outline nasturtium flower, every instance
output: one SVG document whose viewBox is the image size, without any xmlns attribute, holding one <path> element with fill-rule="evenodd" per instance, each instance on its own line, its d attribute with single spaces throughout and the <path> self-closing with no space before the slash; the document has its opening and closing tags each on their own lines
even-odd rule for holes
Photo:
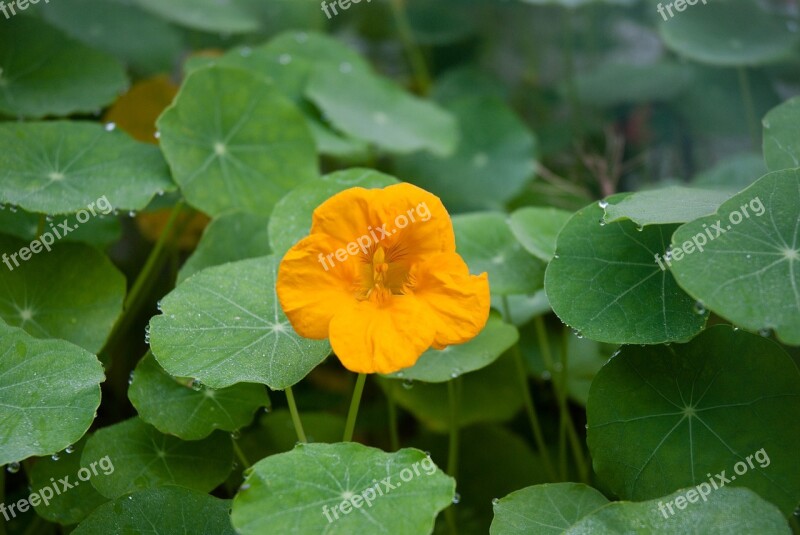
<svg viewBox="0 0 800 535">
<path fill-rule="evenodd" d="M 355 373 L 390 373 L 412 366 L 423 352 L 432 347 L 439 349 L 469 341 L 482 330 L 487 320 L 490 304 L 487 274 L 471 275 L 465 262 L 456 252 L 454 233 L 450 217 L 439 198 L 411 184 L 402 183 L 379 189 L 352 188 L 334 195 L 315 210 L 310 234 L 287 252 L 280 265 L 277 282 L 277 293 L 283 309 L 296 332 L 302 336 L 314 339 L 329 338 L 334 351 L 344 366 Z"/>
</svg>

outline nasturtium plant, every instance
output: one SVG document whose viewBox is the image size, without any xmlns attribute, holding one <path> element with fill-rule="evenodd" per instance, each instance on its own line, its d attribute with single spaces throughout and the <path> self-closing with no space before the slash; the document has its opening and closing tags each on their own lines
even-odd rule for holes
<svg viewBox="0 0 800 535">
<path fill-rule="evenodd" d="M 747 0 L 170 0 L 0 0 L 0 535 L 271 534 L 505 535 L 639 533 L 800 534 L 800 462 L 796 424 L 800 418 L 800 78 L 797 73 L 800 19 L 790 3 Z"/>
</svg>

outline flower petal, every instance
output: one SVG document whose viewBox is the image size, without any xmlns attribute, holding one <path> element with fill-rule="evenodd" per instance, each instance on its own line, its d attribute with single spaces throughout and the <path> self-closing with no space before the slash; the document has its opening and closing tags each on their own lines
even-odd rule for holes
<svg viewBox="0 0 800 535">
<path fill-rule="evenodd" d="M 435 335 L 434 319 L 429 309 L 412 295 L 394 295 L 386 303 L 378 303 L 372 300 L 361 301 L 339 311 L 330 323 L 330 341 L 334 351 L 344 366 L 349 370 L 360 373 L 391 373 L 412 366 L 424 351 L 430 347 Z"/>
<path fill-rule="evenodd" d="M 488 318 L 490 306 L 490 295 L 487 273 L 476 276 L 470 275 L 468 267 L 461 257 L 454 253 L 443 253 L 429 258 L 423 263 L 413 267 L 411 274 L 413 285 L 412 290 L 414 295 L 432 310 L 436 319 L 436 334 L 433 346 L 440 350 L 448 345 L 464 343 L 475 337 L 484 327 Z"/>
<path fill-rule="evenodd" d="M 449 215 L 438 197 L 422 189 L 407 183 L 402 183 L 379 189 L 352 188 L 339 193 L 327 200 L 314 211 L 311 232 L 326 234 L 344 243 L 369 243 L 371 247 L 381 246 L 388 250 L 395 248 L 410 256 L 404 261 L 412 262 L 428 254 L 455 250 L 455 238 Z"/>
<path fill-rule="evenodd" d="M 307 237 L 299 242 L 288 251 L 281 262 L 278 273 L 276 289 L 281 306 L 296 332 L 305 338 L 322 339 L 329 337 L 329 325 L 332 318 L 341 308 L 357 302 L 356 295 L 358 284 L 357 259 L 352 257 L 344 262 L 334 262 L 333 267 L 324 257 L 339 248 L 339 243 L 326 236 L 317 234 Z M 321 261 L 319 254 L 324 255 Z"/>
</svg>

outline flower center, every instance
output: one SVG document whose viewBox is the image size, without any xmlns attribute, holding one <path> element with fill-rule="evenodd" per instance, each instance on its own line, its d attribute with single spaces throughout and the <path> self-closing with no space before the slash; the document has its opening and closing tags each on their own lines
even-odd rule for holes
<svg viewBox="0 0 800 535">
<path fill-rule="evenodd" d="M 386 249 L 379 245 L 372 253 L 371 258 L 367 257 L 364 268 L 363 277 L 363 290 L 360 299 L 374 299 L 380 302 L 387 300 L 393 295 L 404 294 L 409 270 L 405 263 L 398 261 L 399 255 L 392 248 Z"/>
</svg>

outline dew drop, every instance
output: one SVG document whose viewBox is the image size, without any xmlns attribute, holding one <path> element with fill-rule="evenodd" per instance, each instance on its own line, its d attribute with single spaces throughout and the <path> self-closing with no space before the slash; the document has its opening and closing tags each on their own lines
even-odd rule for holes
<svg viewBox="0 0 800 535">
<path fill-rule="evenodd" d="M 235 430 L 231 432 L 231 438 L 234 440 L 238 440 L 241 436 L 241 434 L 239 430 Z"/>
<path fill-rule="evenodd" d="M 65 453 L 69 454 L 73 453 L 75 449 L 73 444 L 66 447 L 68 448 L 65 448 Z"/>
<path fill-rule="evenodd" d="M 51 455 L 51 459 L 54 461 L 58 461 L 60 458 L 59 454 L 57 453 L 55 453 Z"/>
<path fill-rule="evenodd" d="M 605 226 L 606 224 L 606 220 L 605 222 L 604 218 L 600 218 L 599 221 L 600 226 Z"/>
<path fill-rule="evenodd" d="M 17 212 L 17 208 L 14 206 L 10 206 L 9 209 L 11 213 L 15 213 Z"/>
<path fill-rule="evenodd" d="M 559 257 L 559 255 L 558 254 L 554 254 L 553 258 L 556 259 L 560 258 Z"/>
<path fill-rule="evenodd" d="M 128 212 L 128 216 L 131 218 L 134 218 L 136 216 L 136 212 L 132 210 Z"/>
<path fill-rule="evenodd" d="M 636 229 L 638 232 L 642 232 L 644 230 L 644 226 L 640 225 L 637 225 Z"/>
<path fill-rule="evenodd" d="M 271 413 L 271 407 L 264 407 L 264 412 L 268 414 Z"/>
<path fill-rule="evenodd" d="M 156 131 L 154 134 L 154 136 L 156 139 L 160 139 L 161 137 L 161 135 L 160 131 Z"/>
<path fill-rule="evenodd" d="M 128 382 L 129 386 L 130 385 L 133 383 L 134 377 L 134 371 L 131 371 L 129 375 Z"/>
<path fill-rule="evenodd" d="M 398 371 L 396 374 L 397 377 L 399 378 L 403 378 L 405 374 L 404 373 L 403 371 Z"/>
<path fill-rule="evenodd" d="M 20 471 L 20 464 L 17 462 L 13 462 L 9 464 L 8 464 L 6 468 L 7 472 L 14 474 Z"/>
<path fill-rule="evenodd" d="M 250 487 L 250 485 L 245 483 L 246 484 L 241 485 L 239 489 L 240 492 L 245 491 L 247 491 Z"/>
<path fill-rule="evenodd" d="M 763 337 L 769 337 L 771 334 L 771 329 L 767 328 L 763 328 L 758 331 L 758 334 Z"/>
<path fill-rule="evenodd" d="M 500 500 L 497 498 L 493 498 L 492 501 L 493 506 L 497 506 L 498 505 Z"/>
<path fill-rule="evenodd" d="M 572 329 L 572 334 L 577 337 L 577 338 L 582 339 L 583 337 L 582 333 L 576 329 Z"/>
<path fill-rule="evenodd" d="M 603 200 L 602 200 L 598 202 L 598 206 L 603 209 L 607 208 L 609 204 L 607 201 Z"/>
<path fill-rule="evenodd" d="M 116 125 L 114 122 L 110 122 L 105 124 L 104 128 L 107 132 L 111 132 L 115 130 L 116 129 Z"/>
<path fill-rule="evenodd" d="M 707 311 L 703 303 L 699 301 L 696 301 L 694 305 L 694 310 L 697 314 L 701 315 L 705 315 Z"/>
<path fill-rule="evenodd" d="M 408 389 L 406 390 L 413 388 L 414 384 L 414 381 L 411 379 L 405 379 L 402 383 L 403 388 Z"/>
<path fill-rule="evenodd" d="M 202 382 L 198 379 L 194 379 L 191 384 L 191 386 L 192 390 L 197 391 L 198 391 L 202 390 L 203 386 Z"/>
<path fill-rule="evenodd" d="M 459 493 L 455 493 L 453 498 L 452 501 L 453 504 L 457 504 L 460 503 L 461 499 L 461 497 Z"/>
</svg>

